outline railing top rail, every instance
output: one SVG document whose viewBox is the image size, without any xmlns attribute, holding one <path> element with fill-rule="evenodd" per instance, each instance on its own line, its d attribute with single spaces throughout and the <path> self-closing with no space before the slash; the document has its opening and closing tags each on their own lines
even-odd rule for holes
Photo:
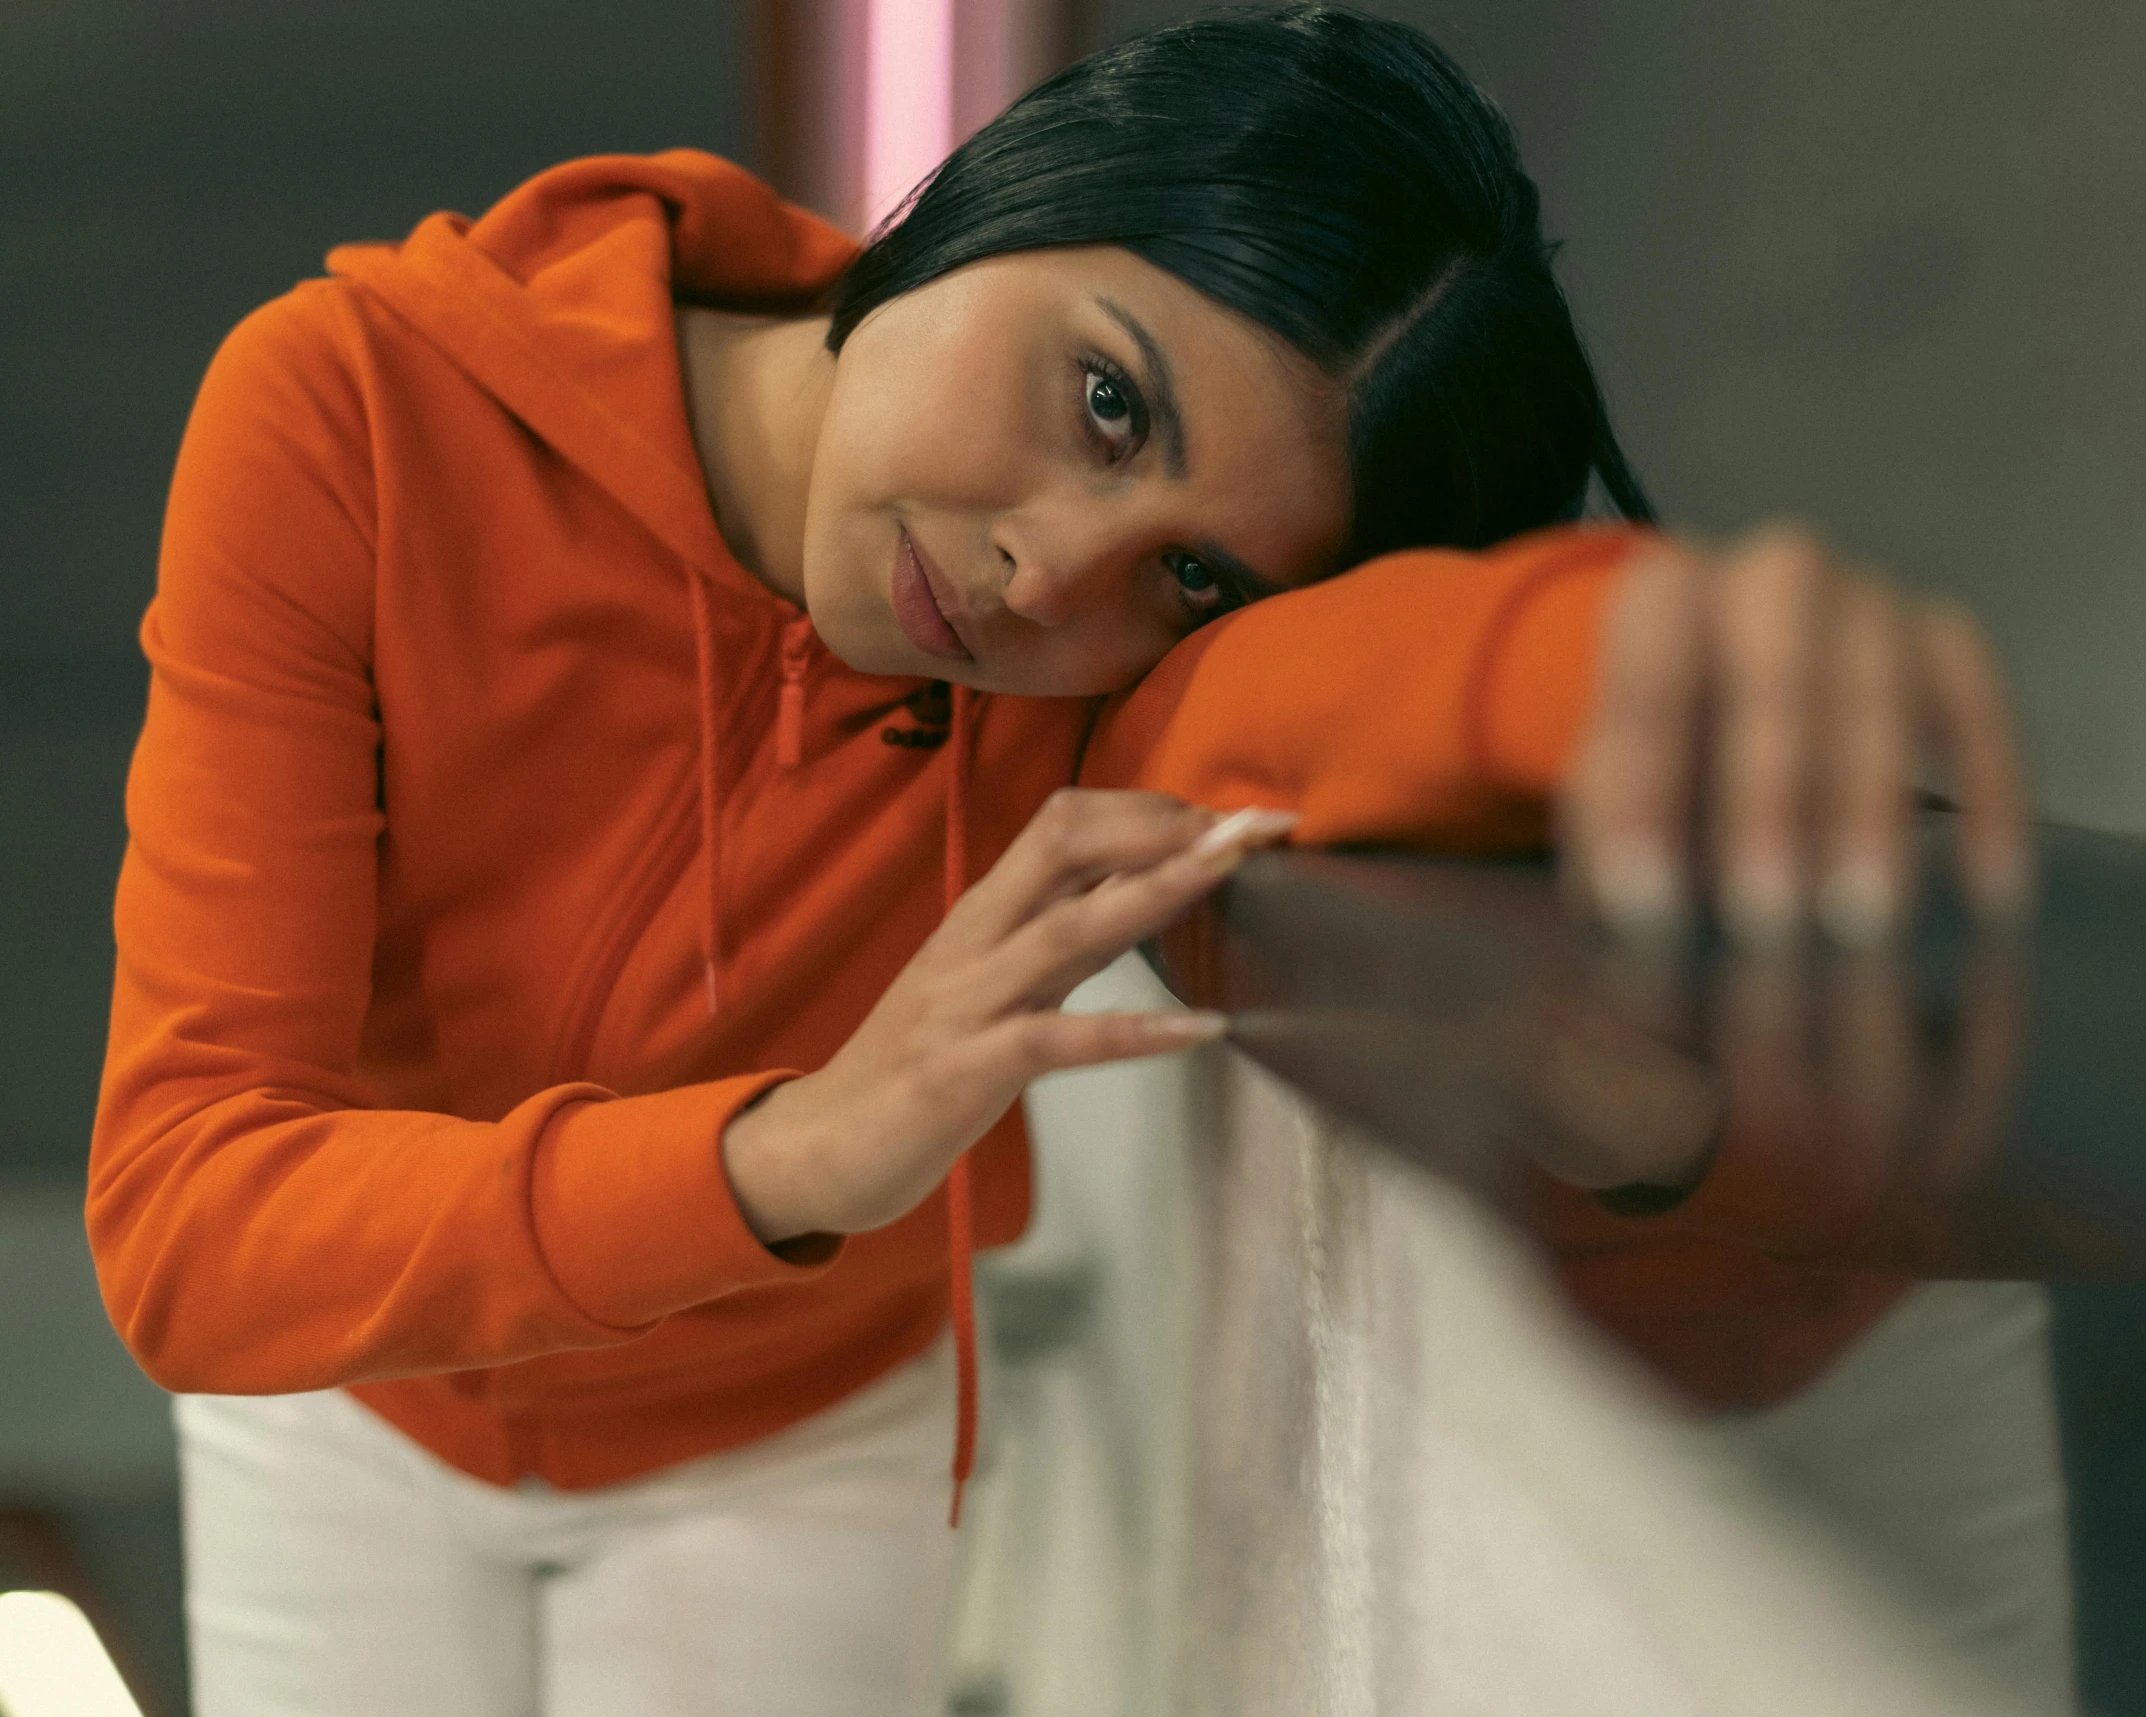
<svg viewBox="0 0 2146 1717">
<path fill-rule="evenodd" d="M 1166 939 L 1153 956 L 1180 996 L 1233 1012 L 1238 1047 L 1397 1151 L 1501 1198 L 1543 1169 L 1599 1189 L 1605 1205 L 1638 1221 L 1699 1222 L 1786 1253 L 1830 1235 L 1830 1261 L 1925 1276 L 2138 1279 L 2146 1269 L 2146 842 L 2051 825 L 2041 830 L 2042 900 L 2030 927 L 2007 935 L 1977 931 L 1936 864 L 1912 932 L 1882 955 L 1804 948 L 1763 958 L 1741 954 L 1704 929 L 1668 945 L 1622 946 L 1576 922 L 1559 903 L 1549 862 L 1276 852 L 1250 861 L 1209 909 Z M 1690 1124 L 1695 1092 L 1715 1093 L 1718 1120 L 1702 1150 L 1679 1157 L 1672 1133 Z"/>
</svg>

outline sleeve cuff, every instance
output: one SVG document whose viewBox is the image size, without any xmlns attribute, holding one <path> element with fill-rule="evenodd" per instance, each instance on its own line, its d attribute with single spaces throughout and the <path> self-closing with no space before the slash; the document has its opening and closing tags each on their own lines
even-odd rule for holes
<svg viewBox="0 0 2146 1717">
<path fill-rule="evenodd" d="M 754 1236 L 739 1209 L 722 1160 L 720 1139 L 731 1118 L 771 1087 L 798 1075 L 790 1070 L 773 1070 L 646 1095 L 585 1102 L 561 1111 L 539 1143 L 530 1191 L 536 1243 L 561 1290 L 589 1317 L 613 1328 L 634 1329 L 743 1287 L 809 1278 L 829 1267 L 841 1250 L 839 1243 L 773 1252 Z"/>
</svg>

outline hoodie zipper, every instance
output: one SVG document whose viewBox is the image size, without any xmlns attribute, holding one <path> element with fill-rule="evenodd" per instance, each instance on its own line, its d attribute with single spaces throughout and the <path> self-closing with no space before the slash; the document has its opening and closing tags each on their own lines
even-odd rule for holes
<svg viewBox="0 0 2146 1717">
<path fill-rule="evenodd" d="M 560 1052 L 554 1063 L 554 1083 L 585 1079 L 597 1032 L 621 971 L 657 912 L 693 860 L 699 845 L 693 814 L 698 798 L 689 793 L 676 802 L 667 831 L 652 844 L 649 865 L 627 885 L 627 899 L 578 991 L 569 1026 L 559 1034 Z M 780 682 L 776 736 L 778 764 L 789 769 L 803 762 L 807 675 L 815 635 L 809 618 L 786 622 L 780 640 Z"/>
<path fill-rule="evenodd" d="M 668 816 L 668 825 L 650 845 L 648 861 L 628 883 L 620 913 L 613 921 L 576 992 L 567 1025 L 560 1033 L 552 1083 L 567 1083 L 587 1079 L 596 1035 L 623 967 L 660 908 L 692 862 L 699 844 L 695 792 L 681 793 Z"/>
<path fill-rule="evenodd" d="M 814 633 L 809 617 L 785 623 L 780 642 L 781 681 L 777 727 L 777 762 L 784 768 L 797 768 L 803 763 L 806 703 L 806 678 Z"/>
</svg>

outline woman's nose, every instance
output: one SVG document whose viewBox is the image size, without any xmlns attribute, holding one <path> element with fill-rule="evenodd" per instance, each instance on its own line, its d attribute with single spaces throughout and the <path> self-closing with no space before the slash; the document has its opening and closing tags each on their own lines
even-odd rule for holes
<svg viewBox="0 0 2146 1717">
<path fill-rule="evenodd" d="M 998 556 L 1002 600 L 1011 611 L 1040 626 L 1058 626 L 1101 598 L 1114 576 L 1131 563 L 1132 555 L 1109 532 L 1069 521 L 1053 527 L 1037 523 L 996 533 L 992 544 Z"/>
<path fill-rule="evenodd" d="M 1062 623 L 1079 610 L 1085 581 L 1058 564 L 1046 564 L 1037 556 L 1017 556 L 1003 549 L 1005 576 L 1001 595 L 1008 609 L 1034 624 L 1051 627 Z"/>
</svg>

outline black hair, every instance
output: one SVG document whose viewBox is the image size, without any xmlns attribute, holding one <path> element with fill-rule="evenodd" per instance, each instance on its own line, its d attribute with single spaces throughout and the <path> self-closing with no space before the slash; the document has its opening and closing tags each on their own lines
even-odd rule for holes
<svg viewBox="0 0 2146 1717">
<path fill-rule="evenodd" d="M 1510 122 L 1455 62 L 1420 30 L 1332 5 L 1285 5 L 1207 14 L 1108 47 L 1048 79 L 964 142 L 879 230 L 834 289 L 829 347 L 837 349 L 871 309 L 965 264 L 996 255 L 1055 246 L 1119 244 L 1278 335 L 1346 387 L 1354 511 L 1344 565 L 1405 546 L 1480 547 L 1581 512 L 1592 478 L 1624 517 L 1650 522 L 1655 514 L 1619 447 L 1540 228 L 1538 191 L 1522 167 Z"/>
</svg>

